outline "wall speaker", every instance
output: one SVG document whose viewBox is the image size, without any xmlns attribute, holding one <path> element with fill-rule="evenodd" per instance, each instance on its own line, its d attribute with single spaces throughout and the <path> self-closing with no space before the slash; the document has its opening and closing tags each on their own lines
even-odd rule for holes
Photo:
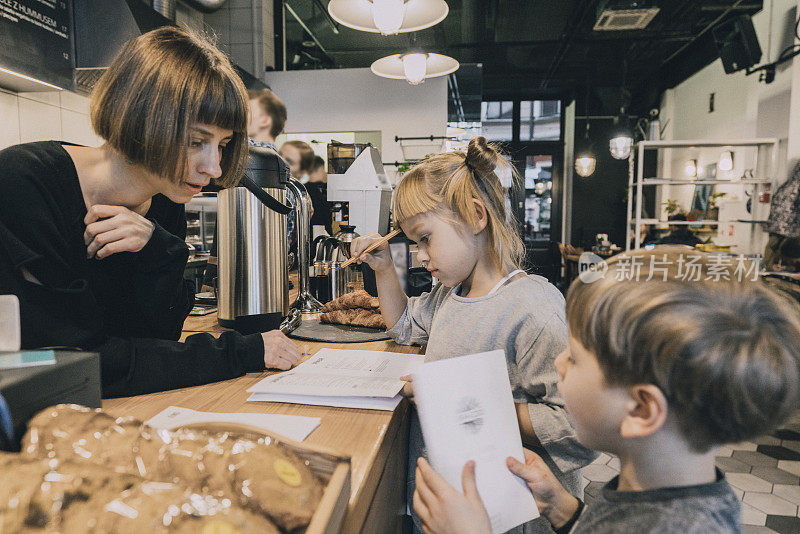
<svg viewBox="0 0 800 534">
<path fill-rule="evenodd" d="M 725 72 L 729 74 L 754 66 L 759 62 L 762 56 L 762 51 L 750 16 L 742 15 L 731 19 L 713 28 L 712 32 Z"/>
</svg>

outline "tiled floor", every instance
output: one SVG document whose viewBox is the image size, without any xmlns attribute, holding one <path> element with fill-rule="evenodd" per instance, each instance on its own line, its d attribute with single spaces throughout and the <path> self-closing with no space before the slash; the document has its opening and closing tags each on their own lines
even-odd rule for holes
<svg viewBox="0 0 800 534">
<path fill-rule="evenodd" d="M 772 435 L 722 448 L 716 459 L 717 466 L 724 472 L 735 493 L 742 501 L 742 517 L 745 534 L 800 534 L 800 424 L 796 417 L 789 427 Z M 583 470 L 586 502 L 590 503 L 602 486 L 619 472 L 619 460 L 607 454 L 602 454 L 597 460 Z"/>
</svg>

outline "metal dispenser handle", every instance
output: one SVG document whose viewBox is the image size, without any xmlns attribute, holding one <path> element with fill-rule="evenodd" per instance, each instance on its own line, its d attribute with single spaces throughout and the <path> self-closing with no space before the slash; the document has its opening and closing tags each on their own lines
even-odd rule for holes
<svg viewBox="0 0 800 534">
<path fill-rule="evenodd" d="M 295 199 L 295 210 L 298 235 L 299 293 L 297 298 L 291 307 L 299 309 L 303 313 L 313 313 L 318 311 L 323 307 L 321 303 L 309 293 L 309 273 L 310 239 L 309 233 L 311 217 L 310 213 L 311 199 L 302 183 L 292 178 L 286 186 Z"/>
</svg>

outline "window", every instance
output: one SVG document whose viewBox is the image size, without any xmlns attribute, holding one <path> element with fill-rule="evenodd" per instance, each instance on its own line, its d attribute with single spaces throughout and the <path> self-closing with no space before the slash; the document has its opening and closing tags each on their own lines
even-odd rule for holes
<svg viewBox="0 0 800 534">
<path fill-rule="evenodd" d="M 513 101 L 489 101 L 481 103 L 481 111 L 482 135 L 490 140 L 501 141 L 511 141 L 513 138 Z"/>
<path fill-rule="evenodd" d="M 524 173 L 525 195 L 524 229 L 523 234 L 525 242 L 540 240 L 548 240 L 550 235 L 552 194 L 552 184 L 553 158 L 549 155 L 530 155 L 526 157 Z"/>
<path fill-rule="evenodd" d="M 561 137 L 561 104 L 559 100 L 538 100 L 534 101 L 524 101 L 520 102 L 520 126 L 519 137 L 520 141 L 558 141 Z"/>
</svg>

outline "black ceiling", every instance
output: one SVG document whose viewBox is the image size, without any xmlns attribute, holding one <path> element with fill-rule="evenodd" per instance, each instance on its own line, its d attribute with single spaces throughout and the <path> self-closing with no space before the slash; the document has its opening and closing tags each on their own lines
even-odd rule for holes
<svg viewBox="0 0 800 534">
<path fill-rule="evenodd" d="M 525 98 L 552 95 L 586 101 L 584 87 L 591 87 L 589 112 L 610 112 L 619 107 L 625 87 L 630 93 L 631 108 L 644 110 L 655 104 L 661 91 L 678 83 L 717 58 L 710 28 L 734 16 L 757 13 L 762 7 L 761 0 L 675 0 L 627 1 L 642 7 L 659 7 L 660 11 L 645 30 L 618 32 L 597 32 L 592 30 L 600 10 L 609 0 L 447 0 L 450 10 L 446 19 L 435 27 L 410 35 L 384 36 L 353 30 L 339 25 L 337 35 L 325 11 L 327 0 L 284 0 L 303 22 L 326 52 L 321 49 L 290 13 L 286 14 L 287 68 L 330 68 L 367 67 L 376 59 L 408 49 L 413 38 L 418 46 L 430 51 L 451 55 L 462 63 L 481 64 L 483 99 Z"/>
</svg>

